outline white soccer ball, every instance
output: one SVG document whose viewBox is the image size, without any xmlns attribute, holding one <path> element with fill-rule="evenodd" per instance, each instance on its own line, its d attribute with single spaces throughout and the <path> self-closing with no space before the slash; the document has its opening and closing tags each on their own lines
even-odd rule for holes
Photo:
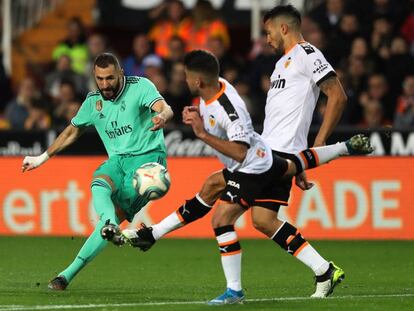
<svg viewBox="0 0 414 311">
<path fill-rule="evenodd" d="M 141 196 L 149 200 L 155 200 L 159 199 L 165 195 L 168 191 L 171 183 L 170 178 L 169 172 L 164 166 L 156 162 L 152 162 L 141 165 L 135 172 L 133 178 L 133 186 L 136 192 Z"/>
</svg>

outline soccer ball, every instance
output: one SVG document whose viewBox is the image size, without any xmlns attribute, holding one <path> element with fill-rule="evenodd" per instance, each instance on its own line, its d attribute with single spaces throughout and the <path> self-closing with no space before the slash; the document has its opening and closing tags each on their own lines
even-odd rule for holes
<svg viewBox="0 0 414 311">
<path fill-rule="evenodd" d="M 136 192 L 141 196 L 148 200 L 155 200 L 159 199 L 165 195 L 168 191 L 171 183 L 170 178 L 169 172 L 165 167 L 160 164 L 156 162 L 151 162 L 141 165 L 135 172 L 133 178 L 133 186 Z"/>
</svg>

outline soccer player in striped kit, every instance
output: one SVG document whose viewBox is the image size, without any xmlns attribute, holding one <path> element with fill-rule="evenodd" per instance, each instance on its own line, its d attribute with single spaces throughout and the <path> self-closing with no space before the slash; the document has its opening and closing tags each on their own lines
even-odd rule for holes
<svg viewBox="0 0 414 311">
<path fill-rule="evenodd" d="M 372 151 L 368 138 L 359 135 L 352 137 L 349 141 L 322 147 L 306 149 L 291 156 L 289 160 L 280 157 L 272 151 L 270 147 L 261 136 L 254 132 L 250 117 L 245 104 L 232 85 L 218 76 L 219 66 L 217 59 L 211 54 L 205 51 L 193 51 L 186 55 L 185 64 L 187 82 L 192 93 L 200 97 L 200 107 L 186 107 L 183 112 L 183 122 L 191 126 L 196 136 L 215 149 L 218 157 L 226 168 L 215 174 L 219 184 L 225 185 L 216 194 L 221 198 L 212 220 L 222 259 L 222 263 L 227 282 L 227 287 L 224 293 L 208 303 L 213 304 L 229 304 L 243 302 L 244 296 L 241 285 L 241 248 L 234 227 L 236 220 L 250 208 L 255 227 L 278 244 L 288 252 L 312 268 L 318 279 L 325 274 L 330 276 L 327 291 L 332 291 L 334 286 L 344 278 L 343 271 L 320 256 L 295 227 L 288 223 L 279 221 L 277 217 L 280 205 L 288 203 L 280 198 L 281 191 L 279 189 L 285 178 L 302 173 L 304 169 L 309 169 L 328 162 L 338 157 L 353 154 L 366 154 Z M 177 228 L 202 217 L 212 208 L 199 193 L 160 223 L 165 228 Z M 143 249 L 143 241 L 149 241 L 149 247 L 155 240 L 156 226 L 139 230 L 123 230 L 123 237 L 126 242 Z M 331 279 L 331 275 L 336 273 L 337 277 L 334 283 Z"/>
</svg>

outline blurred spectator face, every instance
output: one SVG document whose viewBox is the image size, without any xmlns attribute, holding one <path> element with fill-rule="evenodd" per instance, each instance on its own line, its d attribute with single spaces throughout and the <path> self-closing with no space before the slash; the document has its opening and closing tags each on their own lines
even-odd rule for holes
<svg viewBox="0 0 414 311">
<path fill-rule="evenodd" d="M 70 20 L 67 27 L 68 35 L 68 39 L 74 42 L 78 40 L 81 36 L 83 33 L 83 26 L 81 20 L 77 18 L 75 18 Z"/>
<path fill-rule="evenodd" d="M 243 96 L 248 96 L 250 92 L 250 90 L 249 86 L 247 82 L 242 80 L 240 80 L 235 83 L 235 88 L 240 95 Z"/>
<path fill-rule="evenodd" d="M 414 97 L 414 76 L 408 76 L 404 79 L 403 86 L 403 91 L 405 96 L 410 97 Z"/>
<path fill-rule="evenodd" d="M 343 9 L 343 4 L 342 0 L 328 0 L 326 4 L 326 6 L 328 14 L 340 15 L 342 13 Z"/>
<path fill-rule="evenodd" d="M 70 57 L 66 55 L 62 55 L 57 61 L 56 67 L 58 71 L 70 71 L 71 69 L 71 61 Z"/>
<path fill-rule="evenodd" d="M 185 53 L 185 44 L 183 40 L 178 37 L 174 37 L 170 39 L 169 44 L 169 56 L 168 58 L 173 61 L 180 61 L 184 59 Z"/>
<path fill-rule="evenodd" d="M 380 100 L 387 92 L 388 88 L 387 83 L 384 76 L 379 74 L 375 74 L 370 77 L 368 81 L 368 92 L 371 98 L 374 99 Z"/>
<path fill-rule="evenodd" d="M 105 52 L 106 48 L 106 42 L 103 36 L 99 34 L 94 34 L 89 37 L 87 43 L 89 52 L 91 57 L 94 58 L 99 54 Z"/>
<path fill-rule="evenodd" d="M 378 101 L 374 100 L 369 100 L 364 106 L 364 118 L 365 122 L 368 127 L 379 127 L 382 125 L 383 117 L 383 112 L 381 104 Z"/>
<path fill-rule="evenodd" d="M 160 75 L 162 70 L 162 66 L 163 66 L 161 58 L 153 54 L 147 56 L 143 59 L 142 63 L 144 67 L 145 76 L 149 78 L 150 80 L 153 76 L 157 75 Z"/>
<path fill-rule="evenodd" d="M 355 15 L 351 14 L 348 14 L 343 16 L 340 23 L 340 27 L 343 32 L 347 34 L 352 34 L 357 32 L 359 28 L 358 20 L 357 19 Z"/>
<path fill-rule="evenodd" d="M 373 32 L 380 34 L 386 35 L 386 34 L 390 33 L 391 29 L 391 26 L 387 19 L 383 18 L 379 18 L 375 20 L 373 24 Z"/>
<path fill-rule="evenodd" d="M 185 68 L 183 63 L 175 63 L 172 68 L 171 75 L 171 82 L 174 83 L 185 83 Z"/>
<path fill-rule="evenodd" d="M 167 82 L 165 76 L 161 74 L 155 74 L 155 75 L 151 77 L 151 81 L 153 82 L 157 89 L 161 94 L 165 94 L 167 91 Z"/>
<path fill-rule="evenodd" d="M 106 99 L 110 99 L 114 98 L 120 89 L 123 76 L 123 72 L 122 69 L 116 69 L 114 65 L 111 64 L 105 68 L 102 68 L 96 65 L 94 69 L 95 80 L 98 88 L 102 95 Z"/>
<path fill-rule="evenodd" d="M 365 39 L 361 37 L 357 38 L 355 38 L 352 43 L 351 50 L 351 55 L 357 57 L 364 58 L 367 56 L 368 52 L 368 45 Z"/>
<path fill-rule="evenodd" d="M 408 51 L 408 49 L 406 41 L 401 37 L 397 37 L 393 39 L 391 45 L 391 53 L 395 55 L 403 55 L 407 53 Z"/>
<path fill-rule="evenodd" d="M 221 38 L 219 37 L 210 37 L 207 44 L 208 46 L 208 50 L 213 54 L 219 59 L 224 56 L 224 55 L 226 52 L 226 48 Z"/>
<path fill-rule="evenodd" d="M 374 5 L 379 7 L 383 7 L 387 6 L 389 1 L 387 0 L 374 0 Z"/>
<path fill-rule="evenodd" d="M 320 50 L 323 50 L 325 46 L 324 41 L 324 37 L 323 33 L 319 30 L 317 30 L 310 33 L 309 34 L 308 32 L 307 41 L 316 47 Z"/>
<path fill-rule="evenodd" d="M 216 13 L 215 10 L 212 5 L 208 0 L 198 0 L 193 10 L 193 17 L 197 25 L 205 21 L 212 21 L 216 17 Z"/>
<path fill-rule="evenodd" d="M 19 87 L 18 96 L 19 97 L 24 101 L 28 100 L 34 97 L 35 95 L 36 90 L 35 85 L 33 80 L 29 78 L 25 78 L 21 83 Z"/>
<path fill-rule="evenodd" d="M 352 55 L 349 59 L 349 74 L 353 77 L 360 77 L 366 74 L 366 69 L 364 64 L 361 58 L 357 57 L 352 57 Z"/>
<path fill-rule="evenodd" d="M 74 100 L 76 96 L 76 93 L 73 85 L 69 83 L 63 83 L 60 85 L 59 96 L 58 96 L 61 102 L 69 102 Z"/>
<path fill-rule="evenodd" d="M 64 115 L 65 119 L 68 121 L 72 120 L 72 119 L 77 113 L 81 105 L 79 102 L 76 101 L 72 101 L 67 104 L 66 109 Z"/>
<path fill-rule="evenodd" d="M 135 56 L 139 59 L 143 58 L 144 56 L 148 54 L 150 50 L 150 46 L 148 38 L 144 35 L 140 34 L 140 35 L 135 36 L 133 40 L 133 52 Z"/>
<path fill-rule="evenodd" d="M 224 78 L 231 83 L 233 83 L 239 76 L 239 70 L 238 72 L 237 68 L 229 66 L 229 67 L 224 70 L 223 75 Z"/>
<path fill-rule="evenodd" d="M 176 22 L 180 21 L 184 14 L 185 10 L 184 6 L 181 1 L 172 1 L 169 3 L 168 10 L 168 15 L 171 20 L 175 22 Z"/>
<path fill-rule="evenodd" d="M 312 32 L 320 30 L 316 22 L 314 22 L 311 18 L 307 16 L 303 16 L 302 19 L 301 25 L 302 33 L 306 39 L 307 37 L 307 35 Z"/>
</svg>

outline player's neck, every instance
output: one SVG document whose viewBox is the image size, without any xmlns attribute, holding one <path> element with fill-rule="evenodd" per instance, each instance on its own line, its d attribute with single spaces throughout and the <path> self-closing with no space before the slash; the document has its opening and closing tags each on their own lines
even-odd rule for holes
<svg viewBox="0 0 414 311">
<path fill-rule="evenodd" d="M 201 98 L 206 102 L 210 102 L 218 95 L 222 88 L 222 83 L 219 82 L 219 81 L 213 85 L 209 86 L 206 86 L 200 94 Z"/>
<path fill-rule="evenodd" d="M 299 43 L 304 42 L 304 39 L 301 33 L 295 33 L 285 38 L 284 46 L 285 54 L 289 52 L 293 47 Z"/>
</svg>

